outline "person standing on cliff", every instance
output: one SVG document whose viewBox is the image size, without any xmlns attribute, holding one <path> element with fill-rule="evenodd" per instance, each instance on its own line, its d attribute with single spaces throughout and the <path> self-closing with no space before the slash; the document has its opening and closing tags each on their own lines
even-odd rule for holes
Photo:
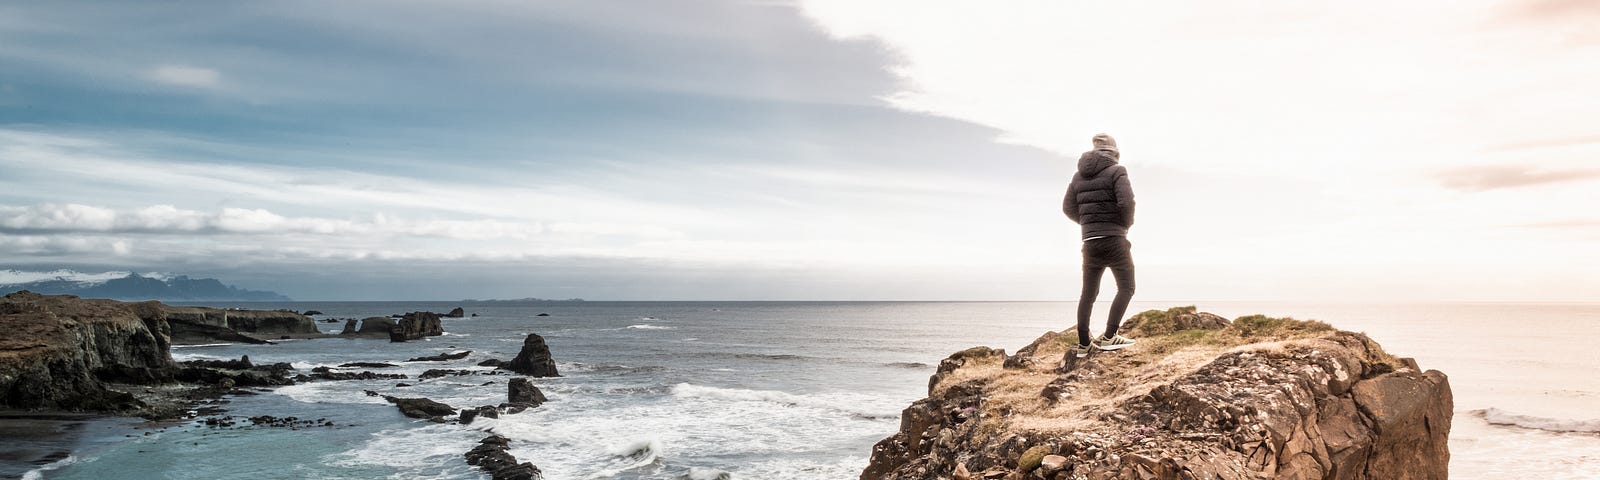
<svg viewBox="0 0 1600 480">
<path fill-rule="evenodd" d="M 1081 226 L 1082 237 L 1083 273 L 1082 291 L 1077 310 L 1078 344 L 1072 352 L 1078 358 L 1087 357 L 1091 349 L 1116 350 L 1133 345 L 1135 341 L 1117 334 L 1120 323 L 1135 290 L 1134 267 L 1127 233 L 1133 222 L 1135 201 L 1126 169 L 1118 163 L 1120 152 L 1112 136 L 1102 133 L 1092 137 L 1093 149 L 1082 154 L 1078 163 L 1078 172 L 1073 176 L 1063 203 L 1063 210 L 1067 217 Z M 1113 272 L 1118 291 L 1112 303 L 1105 331 L 1100 337 L 1092 338 L 1089 329 L 1090 318 L 1104 272 L 1108 268 Z"/>
</svg>

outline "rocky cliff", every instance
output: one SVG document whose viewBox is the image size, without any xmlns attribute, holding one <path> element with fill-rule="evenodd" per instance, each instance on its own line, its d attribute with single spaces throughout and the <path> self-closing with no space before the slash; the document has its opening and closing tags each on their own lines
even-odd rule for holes
<svg viewBox="0 0 1600 480">
<path fill-rule="evenodd" d="M 0 406 L 76 410 L 120 410 L 130 408 L 138 402 L 131 395 L 107 388 L 106 381 L 143 383 L 170 380 L 175 367 L 170 356 L 170 340 L 167 325 L 153 314 L 160 306 L 153 302 L 134 304 L 105 300 L 85 300 L 70 296 L 48 296 L 27 292 L 17 292 L 0 298 L 0 357 Z"/>
<path fill-rule="evenodd" d="M 319 333 L 314 319 L 294 312 L 273 310 L 238 310 L 201 307 L 184 307 L 160 305 L 161 313 L 171 325 L 176 343 L 188 343 L 212 341 L 251 341 L 243 338 L 229 337 L 227 330 L 259 337 L 274 338 L 283 335 L 314 335 Z"/>
<path fill-rule="evenodd" d="M 1141 313 L 1125 323 L 1125 331 L 1140 343 L 1128 349 L 1077 359 L 1065 354 L 1076 339 L 1075 331 L 1051 332 L 1010 356 L 997 349 L 977 346 L 946 358 L 930 380 L 929 395 L 903 411 L 900 432 L 876 444 L 862 480 L 974 479 L 1443 479 L 1447 478 L 1448 438 L 1453 407 L 1447 376 L 1435 370 L 1422 371 L 1414 360 L 1390 356 L 1364 334 L 1336 330 L 1324 323 L 1251 316 L 1230 321 L 1189 307 Z"/>
</svg>

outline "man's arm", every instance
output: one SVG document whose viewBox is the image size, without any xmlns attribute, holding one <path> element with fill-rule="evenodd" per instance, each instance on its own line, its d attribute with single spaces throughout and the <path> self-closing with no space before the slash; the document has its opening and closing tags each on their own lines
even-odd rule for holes
<svg viewBox="0 0 1600 480">
<path fill-rule="evenodd" d="M 1125 170 L 1116 177 L 1114 187 L 1117 204 L 1127 227 L 1131 227 L 1134 222 L 1135 203 L 1133 191 L 1131 187 L 1131 183 Z"/>
<path fill-rule="evenodd" d="M 1070 183 L 1063 201 L 1063 211 L 1066 216 L 1075 223 L 1079 223 L 1079 211 L 1076 198 L 1077 196 L 1077 182 Z"/>
</svg>

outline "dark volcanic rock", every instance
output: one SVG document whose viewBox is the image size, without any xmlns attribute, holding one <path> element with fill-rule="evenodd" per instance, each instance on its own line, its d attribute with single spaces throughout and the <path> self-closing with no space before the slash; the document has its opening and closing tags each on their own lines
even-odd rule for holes
<svg viewBox="0 0 1600 480">
<path fill-rule="evenodd" d="M 526 404 L 529 408 L 538 406 L 547 401 L 547 399 L 543 393 L 526 378 L 512 378 L 508 384 L 508 402 L 515 404 Z"/>
<path fill-rule="evenodd" d="M 540 313 L 535 316 L 542 317 L 546 317 L 551 315 L 547 313 L 546 313 Z"/>
<path fill-rule="evenodd" d="M 506 362 L 502 360 L 494 359 L 487 359 L 476 364 L 479 366 L 494 367 L 498 367 L 504 365 Z"/>
<path fill-rule="evenodd" d="M 443 334 L 442 325 L 439 314 L 430 312 L 411 312 L 400 316 L 393 327 L 388 330 L 389 337 L 392 342 L 401 342 L 420 339 L 426 336 L 438 336 Z"/>
<path fill-rule="evenodd" d="M 499 411 L 497 407 L 485 405 L 472 409 L 462 409 L 457 422 L 463 425 L 471 424 L 477 417 L 494 418 L 499 418 Z"/>
<path fill-rule="evenodd" d="M 508 453 L 509 439 L 498 435 L 492 435 L 482 440 L 478 446 L 465 453 L 467 463 L 478 467 L 491 475 L 493 480 L 542 480 L 542 472 L 535 466 L 528 462 L 519 463 L 515 457 Z"/>
<path fill-rule="evenodd" d="M 436 361 L 445 361 L 462 359 L 473 353 L 469 350 L 455 353 L 448 353 L 431 356 L 417 357 L 406 360 L 408 362 Z"/>
<path fill-rule="evenodd" d="M 485 372 L 470 370 L 438 369 L 429 369 L 417 377 L 423 380 L 448 376 L 462 376 L 469 375 L 482 374 Z"/>
<path fill-rule="evenodd" d="M 323 315 L 323 312 L 322 312 L 315 310 L 310 310 L 303 312 L 302 315 L 309 316 Z"/>
<path fill-rule="evenodd" d="M 555 377 L 560 376 L 547 345 L 542 337 L 536 334 L 529 334 L 525 339 L 524 343 L 518 355 L 512 360 L 498 367 L 499 368 L 535 377 Z"/>
<path fill-rule="evenodd" d="M 443 416 L 456 414 L 456 410 L 448 405 L 426 398 L 405 398 L 389 396 L 382 396 L 385 400 L 396 405 L 402 414 L 408 417 L 430 419 L 436 421 L 443 421 Z"/>
<path fill-rule="evenodd" d="M 450 318 L 461 318 L 466 316 L 464 309 L 460 307 L 456 307 L 448 313 L 442 316 Z"/>
<path fill-rule="evenodd" d="M 181 362 L 182 365 L 189 367 L 219 368 L 224 369 L 232 369 L 241 370 L 253 368 L 254 366 L 249 359 L 248 355 L 244 355 L 238 360 L 196 360 Z"/>
</svg>

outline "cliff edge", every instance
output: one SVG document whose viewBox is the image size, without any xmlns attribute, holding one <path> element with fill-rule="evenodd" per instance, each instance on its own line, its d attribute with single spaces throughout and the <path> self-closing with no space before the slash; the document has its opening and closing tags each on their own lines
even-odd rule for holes
<svg viewBox="0 0 1600 480">
<path fill-rule="evenodd" d="M 1140 343 L 1127 349 L 1076 359 L 1066 353 L 1076 341 L 1076 331 L 1050 332 L 1009 357 L 1002 350 L 975 346 L 944 359 L 930 380 L 928 397 L 913 403 L 902 414 L 900 431 L 874 446 L 871 461 L 861 476 L 862 480 L 1003 479 L 1447 479 L 1452 396 L 1446 375 L 1436 370 L 1422 371 L 1413 359 L 1393 357 L 1364 334 L 1337 330 L 1322 322 L 1251 316 L 1231 321 L 1187 306 L 1163 311 L 1150 310 L 1130 318 L 1122 328 Z"/>
<path fill-rule="evenodd" d="M 160 305 L 153 303 L 132 304 L 108 300 L 89 300 L 68 296 L 47 296 L 24 291 L 0 297 L 0 356 L 0 406 L 70 410 L 127 410 L 139 404 L 132 395 L 108 388 L 106 382 L 151 383 L 171 380 L 176 365 L 169 354 L 171 345 L 167 323 L 149 312 Z"/>
</svg>

